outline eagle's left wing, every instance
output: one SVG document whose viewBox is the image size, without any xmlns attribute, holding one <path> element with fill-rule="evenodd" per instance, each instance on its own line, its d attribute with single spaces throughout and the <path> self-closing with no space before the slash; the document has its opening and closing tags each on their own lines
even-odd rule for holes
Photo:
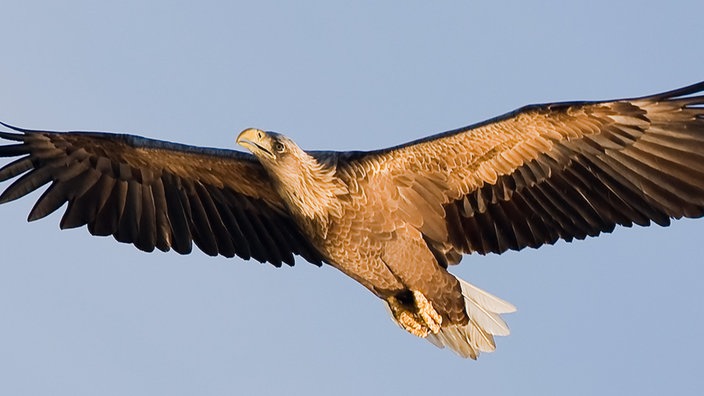
<svg viewBox="0 0 704 396">
<path fill-rule="evenodd" d="M 406 221 L 422 231 L 431 248 L 444 265 L 458 262 L 462 253 L 493 253 L 551 244 L 559 239 L 570 240 L 612 231 L 616 225 L 648 225 L 651 221 L 663 225 L 669 224 L 670 218 L 701 217 L 704 213 L 704 96 L 699 95 L 704 89 L 703 82 L 682 89 L 642 98 L 597 102 L 577 102 L 528 106 L 506 115 L 480 124 L 440 134 L 389 149 L 351 155 L 341 169 L 354 168 L 368 180 L 392 184 L 396 190 L 386 198 L 395 201 L 386 207 L 397 209 Z"/>
</svg>

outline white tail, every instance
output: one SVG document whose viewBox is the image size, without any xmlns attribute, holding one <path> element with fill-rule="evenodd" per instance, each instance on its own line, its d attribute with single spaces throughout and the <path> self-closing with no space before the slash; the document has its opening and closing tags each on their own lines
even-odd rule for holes
<svg viewBox="0 0 704 396">
<path fill-rule="evenodd" d="M 510 334 L 509 328 L 499 314 L 515 312 L 516 308 L 510 303 L 488 293 L 461 279 L 457 278 L 460 283 L 463 296 L 465 300 L 465 308 L 470 320 L 465 326 L 453 325 L 443 326 L 437 334 L 429 334 L 426 338 L 435 345 L 441 348 L 448 347 L 462 357 L 476 359 L 480 352 L 492 352 L 496 348 L 493 336 L 506 336 Z"/>
</svg>

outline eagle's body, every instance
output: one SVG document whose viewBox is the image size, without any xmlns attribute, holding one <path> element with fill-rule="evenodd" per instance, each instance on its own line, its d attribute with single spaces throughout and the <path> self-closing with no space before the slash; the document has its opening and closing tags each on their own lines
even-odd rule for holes
<svg viewBox="0 0 704 396">
<path fill-rule="evenodd" d="M 429 247 L 421 230 L 409 222 L 408 213 L 418 211 L 417 205 L 435 205 L 438 213 L 442 211 L 442 196 L 430 186 L 424 186 L 421 191 L 425 196 L 417 195 L 404 207 L 404 195 L 399 194 L 398 174 L 382 171 L 383 161 L 374 156 L 356 161 L 342 158 L 343 153 L 307 153 L 283 135 L 248 128 L 239 135 L 238 142 L 252 151 L 271 177 L 272 184 L 301 231 L 325 261 L 359 282 L 387 303 L 396 321 L 410 332 L 421 337 L 440 333 L 442 323 L 463 329 L 462 338 L 470 330 L 481 334 L 480 340 L 471 340 L 468 348 L 440 338 L 440 345 L 449 344 L 462 355 L 475 357 L 479 350 L 490 350 L 494 348 L 492 334 L 508 334 L 508 329 L 497 313 L 512 312 L 513 306 L 490 295 L 493 305 L 484 303 L 485 314 L 498 328 L 488 333 L 479 326 L 471 323 L 460 280 L 446 271 L 446 261 L 440 264 Z M 448 236 L 448 230 L 434 230 L 435 235 Z"/>
<path fill-rule="evenodd" d="M 3 125 L 20 133 L 0 132 L 0 137 L 18 143 L 0 146 L 0 157 L 20 157 L 0 169 L 0 181 L 18 177 L 0 196 L 0 204 L 16 199 L 44 185 L 51 183 L 30 213 L 29 220 L 41 218 L 69 203 L 60 224 L 63 229 L 86 225 L 93 235 L 109 235 L 146 251 L 172 249 L 183 254 L 191 252 L 193 242 L 208 255 L 240 256 L 280 265 L 298 255 L 315 264 L 328 263 L 353 278 L 386 302 L 396 322 L 408 331 L 470 358 L 495 348 L 493 335 L 508 335 L 508 328 L 499 314 L 513 311 L 513 306 L 453 276 L 446 269 L 469 253 L 499 253 L 611 232 L 617 225 L 669 224 L 671 218 L 704 216 L 704 95 L 704 83 L 644 98 L 598 102 L 579 102 L 529 106 L 488 121 L 383 150 L 368 152 L 306 152 L 284 135 L 253 129 L 243 130 L 237 141 L 253 153 L 194 147 L 125 135 L 99 133 L 34 131 Z"/>
</svg>

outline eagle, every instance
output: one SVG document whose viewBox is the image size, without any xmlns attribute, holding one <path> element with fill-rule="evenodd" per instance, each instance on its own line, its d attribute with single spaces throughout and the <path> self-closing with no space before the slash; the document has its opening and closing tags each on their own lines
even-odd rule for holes
<svg viewBox="0 0 704 396">
<path fill-rule="evenodd" d="M 0 204 L 16 200 L 48 184 L 29 214 L 28 221 L 44 218 L 67 204 L 59 225 L 63 229 L 85 226 L 92 235 L 109 236 L 147 252 L 173 250 L 183 255 L 191 252 L 194 244 L 206 254 L 293 265 L 296 255 L 315 265 L 329 264 L 360 283 L 384 302 L 396 324 L 409 332 L 471 359 L 495 349 L 494 337 L 510 334 L 502 315 L 516 310 L 511 304 L 451 274 L 447 269 L 468 254 L 496 254 L 612 232 L 618 226 L 670 225 L 671 219 L 703 217 L 704 211 L 704 81 L 694 85 L 654 95 L 621 100 L 568 102 L 530 105 L 486 121 L 384 149 L 369 151 L 306 151 L 282 134 L 249 127 L 239 134 L 236 142 L 251 152 L 190 146 L 125 134 L 31 130 L 2 123 L 1 138 L 10 142 L 0 146 L 0 157 L 13 158 L 0 169 L 0 182 L 14 180 L 0 195 Z"/>
</svg>

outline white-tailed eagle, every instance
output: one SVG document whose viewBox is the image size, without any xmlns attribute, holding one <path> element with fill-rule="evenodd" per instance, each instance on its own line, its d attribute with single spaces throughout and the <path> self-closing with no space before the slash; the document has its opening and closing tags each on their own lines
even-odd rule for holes
<svg viewBox="0 0 704 396">
<path fill-rule="evenodd" d="M 470 358 L 495 349 L 494 336 L 510 333 L 500 314 L 512 312 L 515 307 L 450 274 L 446 269 L 469 253 L 499 253 L 611 232 L 618 225 L 668 225 L 672 218 L 704 216 L 704 82 L 653 96 L 622 100 L 532 105 L 481 123 L 389 148 L 367 152 L 304 151 L 282 134 L 253 129 L 244 130 L 236 140 L 253 154 L 221 149 L 201 148 L 121 134 L 29 130 L 1 124 L 13 132 L 0 132 L 0 138 L 14 142 L 0 147 L 0 157 L 19 157 L 0 169 L 0 181 L 15 179 L 0 196 L 0 203 L 13 201 L 49 183 L 29 215 L 29 220 L 40 219 L 68 204 L 60 224 L 63 229 L 87 225 L 90 234 L 108 236 L 146 251 L 173 249 L 182 255 L 191 252 L 193 243 L 207 254 L 293 265 L 295 254 L 316 265 L 329 264 L 359 282 L 387 304 L 394 320 L 407 331 Z"/>
</svg>

